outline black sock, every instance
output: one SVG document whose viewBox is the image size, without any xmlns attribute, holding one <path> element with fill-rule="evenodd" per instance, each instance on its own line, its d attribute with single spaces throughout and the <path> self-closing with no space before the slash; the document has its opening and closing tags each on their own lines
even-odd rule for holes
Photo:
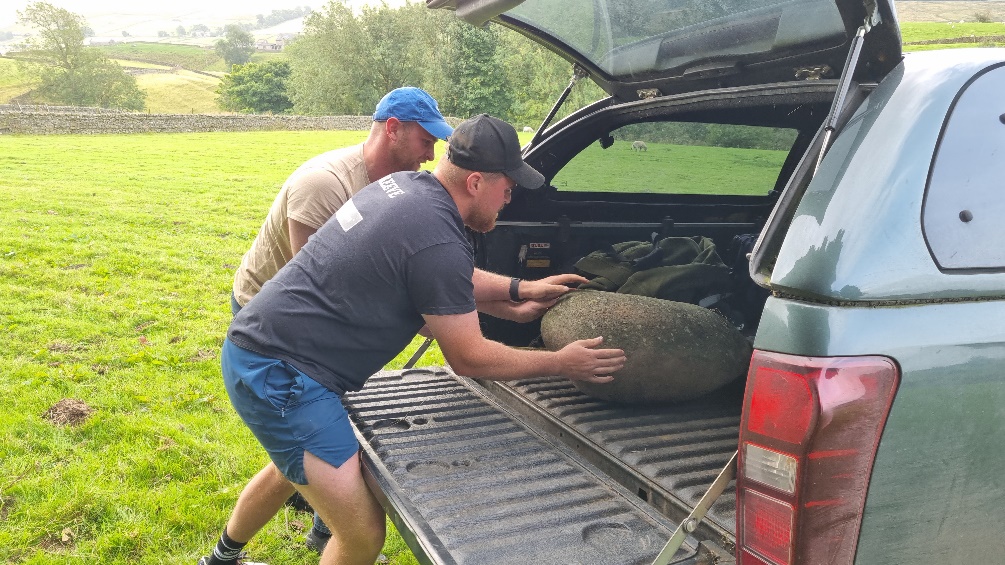
<svg viewBox="0 0 1005 565">
<path fill-rule="evenodd" d="M 237 542 L 233 540 L 228 536 L 225 528 L 218 543 L 207 561 L 207 565 L 236 565 L 237 561 L 242 549 L 247 545 L 247 542 L 243 543 Z"/>
</svg>

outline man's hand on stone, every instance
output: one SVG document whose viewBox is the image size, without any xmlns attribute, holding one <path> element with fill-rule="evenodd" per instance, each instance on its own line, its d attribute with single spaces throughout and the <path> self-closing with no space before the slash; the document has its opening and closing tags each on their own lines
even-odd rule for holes
<svg viewBox="0 0 1005 565">
<path fill-rule="evenodd" d="M 589 280 L 581 276 L 573 274 L 559 274 L 533 281 L 525 280 L 520 281 L 519 286 L 519 296 L 521 300 L 550 300 L 555 299 L 572 290 L 571 285 L 576 286 L 590 282 Z"/>
<path fill-rule="evenodd" d="M 603 342 L 603 337 L 594 338 L 575 341 L 562 348 L 559 353 L 563 367 L 562 375 L 571 380 L 579 380 L 594 383 L 607 383 L 615 380 L 611 374 L 623 368 L 626 361 L 626 357 L 622 349 L 598 349 Z"/>
</svg>

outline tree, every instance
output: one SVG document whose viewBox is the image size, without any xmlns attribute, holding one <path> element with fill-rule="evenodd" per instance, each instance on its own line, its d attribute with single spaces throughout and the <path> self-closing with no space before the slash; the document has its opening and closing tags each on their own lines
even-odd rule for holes
<svg viewBox="0 0 1005 565">
<path fill-rule="evenodd" d="M 336 0 L 306 17 L 303 35 L 284 50 L 292 68 L 286 91 L 297 114 L 368 114 L 387 91 L 400 86 L 418 86 L 430 92 L 438 101 L 444 114 L 464 118 L 484 111 L 520 125 L 539 125 L 572 76 L 572 64 L 518 33 L 493 25 L 486 29 L 478 29 L 461 22 L 450 12 L 427 9 L 424 3 L 407 3 L 399 8 L 391 8 L 384 4 L 354 13 L 347 0 Z M 593 82 L 583 79 L 576 87 L 558 117 L 606 95 Z"/>
<path fill-rule="evenodd" d="M 564 88 L 568 85 L 573 73 L 573 64 L 517 32 L 509 30 L 500 30 L 500 43 L 496 54 L 502 53 L 500 67 L 505 71 L 507 88 L 513 95 L 509 114 L 512 123 L 537 127 L 542 122 Z M 556 120 L 592 102 L 607 96 L 592 80 L 584 79 L 578 82 L 556 116 Z"/>
<path fill-rule="evenodd" d="M 216 52 L 224 59 L 228 66 L 244 64 L 250 61 L 251 57 L 255 53 L 254 39 L 252 35 L 237 25 L 233 24 L 229 24 L 225 28 L 224 34 L 225 38 L 217 41 L 215 47 Z"/>
<path fill-rule="evenodd" d="M 231 72 L 224 76 L 217 90 L 219 104 L 222 109 L 243 112 L 262 112 L 285 113 L 294 106 L 286 94 L 286 83 L 290 74 L 290 63 L 285 60 L 271 60 L 261 64 L 249 63 L 242 65 L 234 65 Z"/>
<path fill-rule="evenodd" d="M 484 28 L 477 28 L 457 19 L 452 19 L 444 30 L 444 38 L 439 60 L 445 85 L 451 85 L 439 94 L 438 101 L 443 112 L 449 115 L 465 118 L 484 112 L 507 120 L 512 100 L 513 93 L 507 82 L 501 58 L 497 57 L 498 33 L 493 25 Z"/>
<path fill-rule="evenodd" d="M 182 37 L 186 36 L 186 29 L 183 25 L 179 25 L 176 29 L 176 34 L 178 37 Z"/>
<path fill-rule="evenodd" d="M 38 34 L 26 40 L 24 61 L 28 71 L 38 77 L 39 85 L 35 92 L 38 97 L 46 101 L 70 105 L 103 107 L 140 110 L 144 108 L 145 94 L 138 87 L 134 78 L 96 49 L 84 46 L 85 24 L 81 16 L 45 2 L 34 2 L 27 5 L 23 11 L 18 11 L 19 21 L 37 30 Z"/>
<path fill-rule="evenodd" d="M 368 114 L 387 91 L 402 86 L 426 86 L 429 81 L 429 60 L 436 49 L 437 29 L 450 15 L 438 10 L 429 10 L 421 3 L 411 4 L 395 9 L 383 4 L 378 7 L 365 7 L 357 17 L 348 3 L 343 0 L 330 2 L 322 10 L 306 16 L 303 35 L 285 49 L 291 65 L 288 93 L 298 114 Z"/>
</svg>

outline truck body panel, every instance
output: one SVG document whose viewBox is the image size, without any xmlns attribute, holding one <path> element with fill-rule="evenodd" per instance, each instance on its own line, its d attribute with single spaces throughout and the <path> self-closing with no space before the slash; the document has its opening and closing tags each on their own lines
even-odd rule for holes
<svg viewBox="0 0 1005 565">
<path fill-rule="evenodd" d="M 1005 300 L 876 307 L 832 306 L 772 298 L 767 302 L 754 346 L 760 349 L 816 357 L 884 355 L 896 361 L 901 370 L 901 382 L 880 442 L 867 497 L 856 563 L 998 563 L 1005 549 L 999 526 L 1005 516 L 1001 501 L 1005 494 L 1005 451 L 1000 440 L 1005 423 Z"/>
<path fill-rule="evenodd" d="M 926 186 L 935 150 L 950 107 L 962 88 L 979 72 L 1001 61 L 1001 52 L 970 50 L 975 56 L 963 62 L 955 51 L 912 54 L 875 89 L 837 137 L 800 202 L 780 250 L 770 279 L 773 291 L 820 300 L 853 301 L 897 300 L 933 300 L 969 297 L 1002 297 L 1005 285 L 1000 274 L 968 274 L 962 278 L 941 273 L 926 244 L 921 219 Z"/>
</svg>

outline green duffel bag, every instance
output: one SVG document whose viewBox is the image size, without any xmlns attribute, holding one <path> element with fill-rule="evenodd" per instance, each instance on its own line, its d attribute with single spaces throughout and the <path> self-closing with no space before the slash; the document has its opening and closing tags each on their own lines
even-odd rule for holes
<svg viewBox="0 0 1005 565">
<path fill-rule="evenodd" d="M 708 296 L 727 293 L 733 288 L 728 269 L 719 256 L 711 239 L 698 236 L 694 237 L 668 237 L 654 243 L 635 241 L 624 242 L 591 253 L 574 264 L 577 270 L 592 280 L 579 288 L 645 296 L 695 304 Z"/>
</svg>

